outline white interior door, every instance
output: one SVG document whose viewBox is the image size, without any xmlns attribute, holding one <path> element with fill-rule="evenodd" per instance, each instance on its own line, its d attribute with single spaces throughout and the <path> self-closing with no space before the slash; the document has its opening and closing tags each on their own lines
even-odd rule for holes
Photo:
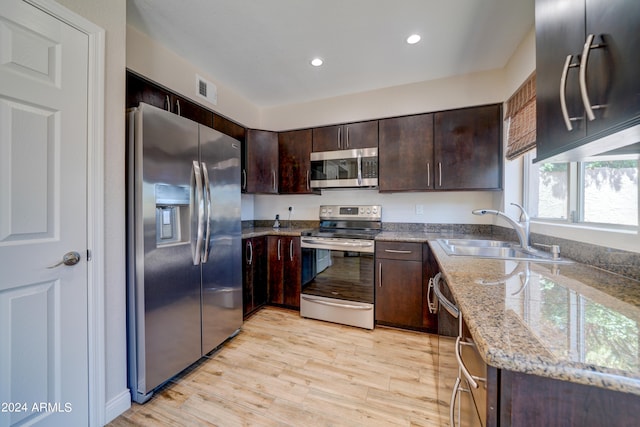
<svg viewBox="0 0 640 427">
<path fill-rule="evenodd" d="M 0 4 L 0 406 L 0 426 L 27 424 L 53 426 L 87 425 L 88 421 L 88 370 L 87 179 L 87 98 L 88 41 L 87 35 L 19 0 L 3 0 Z M 69 252 L 77 252 L 80 258 L 73 266 L 63 264 L 53 268 Z M 73 264 L 73 256 L 66 262 Z"/>
</svg>

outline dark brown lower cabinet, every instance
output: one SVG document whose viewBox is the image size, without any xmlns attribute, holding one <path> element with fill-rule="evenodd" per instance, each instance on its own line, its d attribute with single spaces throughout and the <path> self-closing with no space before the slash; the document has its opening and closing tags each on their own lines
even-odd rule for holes
<svg viewBox="0 0 640 427">
<path fill-rule="evenodd" d="M 267 236 L 268 270 L 268 302 L 271 304 L 299 309 L 300 303 L 301 275 L 301 255 L 300 238 L 296 236 Z"/>
<path fill-rule="evenodd" d="M 582 427 L 619 426 L 639 426 L 638 416 L 634 408 L 640 408 L 640 396 L 596 387 L 509 371 L 501 370 L 499 374 L 500 382 L 500 404 L 499 426 L 578 426 Z M 495 419 L 486 426 L 498 425 Z"/>
<path fill-rule="evenodd" d="M 243 315 L 246 317 L 267 303 L 268 299 L 267 274 L 267 258 L 266 237 L 255 237 L 251 238 L 243 239 Z"/>
<path fill-rule="evenodd" d="M 422 329 L 423 323 L 423 276 L 422 243 L 390 242 L 376 242 L 376 251 L 375 312 L 376 323 L 414 329 Z"/>
</svg>

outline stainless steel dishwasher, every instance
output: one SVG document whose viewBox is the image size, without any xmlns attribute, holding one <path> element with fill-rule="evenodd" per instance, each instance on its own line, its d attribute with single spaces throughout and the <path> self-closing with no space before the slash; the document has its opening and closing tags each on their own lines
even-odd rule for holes
<svg viewBox="0 0 640 427">
<path fill-rule="evenodd" d="M 486 426 L 486 411 L 487 402 L 486 385 L 486 366 L 476 349 L 470 334 L 464 323 L 462 316 L 454 301 L 446 283 L 443 279 L 440 272 L 429 283 L 429 311 L 438 313 L 439 332 L 438 341 L 438 399 L 441 403 L 441 419 L 448 419 L 450 427 L 459 426 Z M 458 329 L 458 337 L 450 337 L 452 324 L 456 324 Z M 432 302 L 430 295 L 431 288 L 436 296 Z M 448 407 L 443 404 L 447 398 L 449 403 Z M 444 321 L 441 329 L 441 317 Z"/>
</svg>

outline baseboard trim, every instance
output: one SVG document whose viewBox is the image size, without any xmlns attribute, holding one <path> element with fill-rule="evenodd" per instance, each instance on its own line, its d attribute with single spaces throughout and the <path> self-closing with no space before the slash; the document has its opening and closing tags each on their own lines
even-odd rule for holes
<svg viewBox="0 0 640 427">
<path fill-rule="evenodd" d="M 107 402 L 105 412 L 105 423 L 109 423 L 117 417 L 126 411 L 131 407 L 131 395 L 129 389 L 126 389 L 114 398 Z"/>
</svg>

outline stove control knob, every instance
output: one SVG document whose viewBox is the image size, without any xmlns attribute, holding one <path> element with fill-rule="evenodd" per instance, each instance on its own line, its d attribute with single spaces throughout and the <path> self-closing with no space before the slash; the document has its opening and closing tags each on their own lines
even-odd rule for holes
<svg viewBox="0 0 640 427">
<path fill-rule="evenodd" d="M 373 214 L 377 214 L 377 209 L 378 208 L 374 207 L 372 209 Z"/>
<path fill-rule="evenodd" d="M 330 216 L 332 214 L 332 210 L 330 207 L 327 211 L 327 212 Z"/>
<path fill-rule="evenodd" d="M 372 209 L 368 208 L 366 210 L 367 215 L 370 215 L 371 214 L 371 210 Z"/>
<path fill-rule="evenodd" d="M 360 206 L 359 212 L 362 216 L 363 215 L 365 211 L 365 208 L 361 207 Z"/>
</svg>

